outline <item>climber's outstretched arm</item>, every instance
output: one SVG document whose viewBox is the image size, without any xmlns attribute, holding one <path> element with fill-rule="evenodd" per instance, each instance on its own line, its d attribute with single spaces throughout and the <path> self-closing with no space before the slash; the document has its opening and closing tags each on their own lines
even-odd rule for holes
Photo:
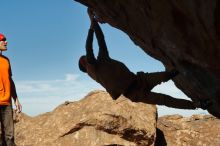
<svg viewBox="0 0 220 146">
<path fill-rule="evenodd" d="M 90 13 L 88 9 L 88 12 L 91 24 L 90 22 L 90 28 L 88 32 L 86 43 L 86 55 L 88 63 L 93 64 L 95 63 L 96 59 L 93 52 L 93 42 L 94 30 L 93 28 L 95 19 L 93 17 Z"/>
<path fill-rule="evenodd" d="M 104 59 L 109 58 L 109 55 L 106 44 L 104 37 L 104 35 L 97 21 L 94 21 L 94 29 L 98 43 L 99 47 L 98 59 Z"/>
</svg>

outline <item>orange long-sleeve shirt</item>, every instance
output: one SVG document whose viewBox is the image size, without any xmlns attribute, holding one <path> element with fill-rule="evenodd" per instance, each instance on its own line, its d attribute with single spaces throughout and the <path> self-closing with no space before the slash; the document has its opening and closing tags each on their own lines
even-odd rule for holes
<svg viewBox="0 0 220 146">
<path fill-rule="evenodd" d="M 2 55 L 0 55 L 0 105 L 10 105 L 11 101 L 11 80 L 10 82 L 11 75 L 11 71 L 10 64 L 8 58 Z"/>
</svg>

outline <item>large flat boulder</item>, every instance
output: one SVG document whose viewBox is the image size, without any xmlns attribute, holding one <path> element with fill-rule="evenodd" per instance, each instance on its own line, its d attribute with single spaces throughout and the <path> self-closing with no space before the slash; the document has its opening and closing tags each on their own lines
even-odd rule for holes
<svg viewBox="0 0 220 146">
<path fill-rule="evenodd" d="M 19 115 L 16 120 L 16 143 L 20 146 L 69 146 L 73 145 L 80 146 L 95 146 L 112 145 L 139 146 L 154 145 L 156 137 L 156 125 L 157 111 L 155 105 L 149 105 L 141 103 L 134 103 L 122 96 L 118 100 L 114 101 L 109 95 L 109 94 L 103 91 L 97 91 L 89 93 L 83 100 L 75 102 L 66 102 L 50 112 L 34 117 L 29 117 L 23 114 Z"/>
<path fill-rule="evenodd" d="M 109 94 L 103 91 L 90 92 L 84 99 L 76 102 L 65 102 L 52 111 L 35 117 L 30 117 L 22 113 L 15 118 L 16 142 L 18 146 L 117 146 L 167 146 L 184 146 L 182 145 L 192 146 L 203 145 L 216 146 L 220 144 L 220 135 L 219 131 L 220 127 L 220 120 L 210 115 L 194 115 L 190 117 L 184 117 L 180 115 L 169 115 L 157 118 L 157 113 L 155 105 L 151 105 L 140 103 L 131 102 L 131 101 L 122 96 L 118 100 L 114 101 L 109 95 Z"/>
</svg>

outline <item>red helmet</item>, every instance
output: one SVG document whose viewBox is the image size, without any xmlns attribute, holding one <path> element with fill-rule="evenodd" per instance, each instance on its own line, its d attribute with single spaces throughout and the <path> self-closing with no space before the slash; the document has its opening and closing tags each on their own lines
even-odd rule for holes
<svg viewBox="0 0 220 146">
<path fill-rule="evenodd" d="M 6 37 L 2 34 L 0 32 L 0 41 L 5 41 L 6 39 Z"/>
</svg>

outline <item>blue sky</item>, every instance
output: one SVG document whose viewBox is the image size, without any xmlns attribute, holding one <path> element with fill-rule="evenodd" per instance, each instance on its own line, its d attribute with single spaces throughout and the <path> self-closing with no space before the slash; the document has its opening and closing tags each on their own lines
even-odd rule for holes
<svg viewBox="0 0 220 146">
<path fill-rule="evenodd" d="M 89 92 L 96 89 L 103 89 L 101 86 L 91 79 L 85 74 L 81 73 L 78 68 L 78 58 L 85 53 L 85 41 L 89 25 L 89 19 L 87 15 L 86 8 L 80 4 L 72 0 L 40 0 L 36 1 L 24 0 L 15 1 L 2 1 L 0 7 L 1 13 L 0 32 L 6 35 L 8 40 L 8 51 L 3 53 L 10 58 L 13 74 L 13 78 L 16 84 L 18 94 L 23 107 L 23 112 L 29 115 L 33 116 L 50 111 L 60 104 L 66 101 L 73 101 L 81 99 Z M 149 72 L 164 71 L 163 65 L 159 62 L 145 54 L 140 48 L 133 43 L 125 33 L 106 24 L 101 25 L 103 30 L 109 51 L 111 57 L 121 61 L 127 65 L 130 70 L 134 72 L 141 71 Z M 187 98 L 182 92 L 176 88 L 173 82 L 169 82 L 155 88 L 154 91 L 168 94 L 180 98 Z M 172 114 L 181 114 L 186 116 L 197 113 L 206 113 L 203 110 L 189 111 L 178 110 L 164 107 L 158 107 L 159 115 Z M 97 45 L 95 39 L 94 44 L 95 53 L 97 54 Z"/>
</svg>

